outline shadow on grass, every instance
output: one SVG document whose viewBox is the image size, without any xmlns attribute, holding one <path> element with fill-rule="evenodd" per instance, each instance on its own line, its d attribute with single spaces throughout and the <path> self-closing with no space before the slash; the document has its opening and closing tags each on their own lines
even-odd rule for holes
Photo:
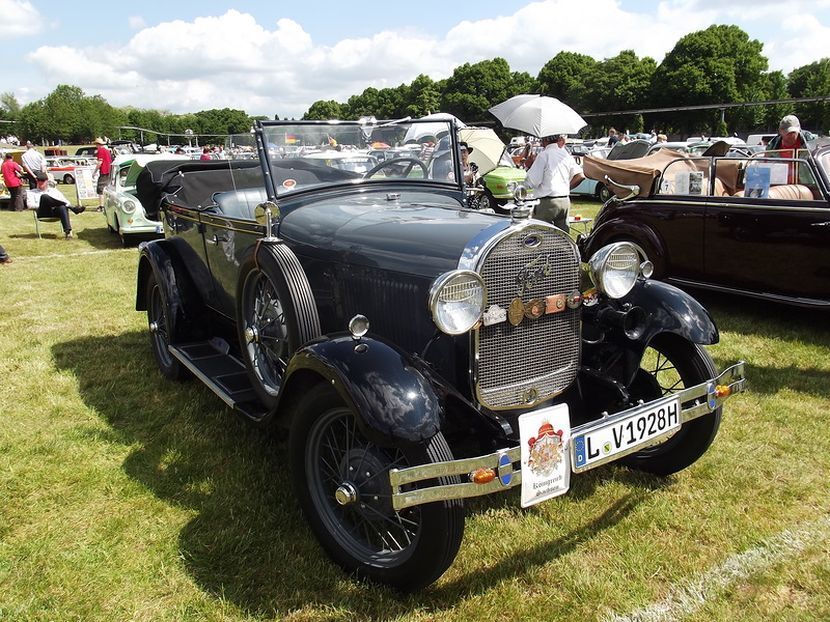
<svg viewBox="0 0 830 622">
<path fill-rule="evenodd" d="M 586 518 L 582 526 L 557 538 L 540 538 L 535 548 L 518 551 L 456 579 L 405 598 L 387 589 L 352 581 L 328 560 L 304 523 L 290 485 L 286 445 L 232 414 L 208 389 L 196 381 L 176 383 L 163 379 L 156 369 L 145 332 L 132 332 L 113 337 L 87 337 L 55 345 L 52 352 L 58 368 L 75 374 L 83 401 L 103 417 L 111 428 L 89 427 L 77 431 L 93 442 L 118 444 L 133 448 L 123 464 L 124 471 L 158 498 L 193 511 L 195 515 L 179 534 L 180 555 L 188 572 L 207 594 L 230 601 L 253 615 L 284 616 L 303 607 L 341 612 L 350 619 L 389 619 L 426 606 L 437 611 L 454 609 L 460 597 L 490 591 L 495 583 L 535 572 L 538 566 L 556 559 L 624 519 L 649 492 L 666 484 L 658 480 L 611 466 L 574 479 L 572 492 L 577 499 L 589 495 L 603 477 L 628 482 L 636 491 L 617 502 L 596 519 Z M 511 493 L 469 503 L 470 513 L 518 503 Z M 518 520 L 529 510 L 515 510 Z"/>
<path fill-rule="evenodd" d="M 721 294 L 699 289 L 688 289 L 687 291 L 697 299 L 713 316 L 720 330 L 742 334 L 769 337 L 784 341 L 807 341 L 821 345 L 830 346 L 830 324 L 826 311 L 804 308 L 758 300 L 742 296 Z"/>
</svg>

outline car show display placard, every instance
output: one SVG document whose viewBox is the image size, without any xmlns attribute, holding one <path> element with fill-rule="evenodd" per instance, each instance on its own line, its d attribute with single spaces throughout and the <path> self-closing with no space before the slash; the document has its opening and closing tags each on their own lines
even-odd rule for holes
<svg viewBox="0 0 830 622">
<path fill-rule="evenodd" d="M 75 183 L 77 196 L 79 205 L 83 199 L 93 199 L 97 197 L 96 186 L 93 177 L 94 167 L 83 166 L 75 168 Z"/>
</svg>

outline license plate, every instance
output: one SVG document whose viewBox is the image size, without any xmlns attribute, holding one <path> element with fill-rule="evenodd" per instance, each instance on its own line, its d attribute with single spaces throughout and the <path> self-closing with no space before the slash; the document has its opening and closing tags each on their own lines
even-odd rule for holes
<svg viewBox="0 0 830 622">
<path fill-rule="evenodd" d="M 598 462 L 606 462 L 618 455 L 649 444 L 652 439 L 680 428 L 680 397 L 668 397 L 645 405 L 623 418 L 584 433 L 574 435 L 572 442 L 575 471 L 583 470 Z"/>
</svg>

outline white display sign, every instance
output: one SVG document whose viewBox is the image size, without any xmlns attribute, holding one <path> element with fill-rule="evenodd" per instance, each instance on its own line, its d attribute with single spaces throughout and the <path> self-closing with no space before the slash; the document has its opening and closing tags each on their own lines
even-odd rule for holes
<svg viewBox="0 0 830 622">
<path fill-rule="evenodd" d="M 519 430 L 521 442 L 521 464 L 522 480 L 521 503 L 523 508 L 565 493 L 569 489 L 570 475 L 570 440 L 571 436 L 568 407 L 566 403 L 519 416 Z"/>
<path fill-rule="evenodd" d="M 96 184 L 93 178 L 94 167 L 88 166 L 83 166 L 75 168 L 75 183 L 79 205 L 83 199 L 97 199 Z"/>
</svg>

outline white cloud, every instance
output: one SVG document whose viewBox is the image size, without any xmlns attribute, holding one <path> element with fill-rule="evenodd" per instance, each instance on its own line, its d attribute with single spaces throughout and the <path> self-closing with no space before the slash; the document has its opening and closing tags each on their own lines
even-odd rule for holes
<svg viewBox="0 0 830 622">
<path fill-rule="evenodd" d="M 146 28 L 146 23 L 143 17 L 139 16 L 128 16 L 128 25 L 131 30 L 141 30 Z"/>
<path fill-rule="evenodd" d="M 427 34 L 407 28 L 384 30 L 368 37 L 342 39 L 332 45 L 317 45 L 299 23 L 285 17 L 272 24 L 259 24 L 252 15 L 235 10 L 190 21 L 177 20 L 139 29 L 128 42 L 102 50 L 98 48 L 40 47 L 28 56 L 53 84 L 64 82 L 78 85 L 89 93 L 101 93 L 110 103 L 183 112 L 224 107 L 240 108 L 252 114 L 299 116 L 317 99 L 344 100 L 370 86 L 379 88 L 407 83 L 423 72 L 436 80 L 449 76 L 457 65 L 500 56 L 506 58 L 512 68 L 536 75 L 545 62 L 564 49 L 603 59 L 629 48 L 660 61 L 681 36 L 716 23 L 736 23 L 746 30 L 761 23 L 740 16 L 774 13 L 799 17 L 775 20 L 766 25 L 767 39 L 749 31 L 752 37 L 764 40 L 771 67 L 788 70 L 827 55 L 828 19 L 823 23 L 806 7 L 830 7 L 830 0 L 737 0 L 661 0 L 649 14 L 626 9 L 623 0 L 542 0 L 529 3 L 510 15 L 459 23 L 444 34 Z M 0 0 L 0 6 L 13 2 L 16 6 L 31 5 L 14 0 Z"/>
<path fill-rule="evenodd" d="M 25 0 L 0 0 L 0 37 L 13 37 L 29 35 L 40 31 L 42 22 L 41 16 L 31 3 Z"/>
</svg>

